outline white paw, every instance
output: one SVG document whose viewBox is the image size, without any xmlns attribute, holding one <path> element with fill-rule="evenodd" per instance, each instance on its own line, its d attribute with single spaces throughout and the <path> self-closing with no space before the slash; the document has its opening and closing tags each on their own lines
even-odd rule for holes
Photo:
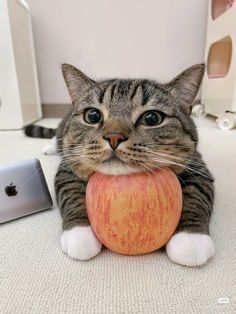
<svg viewBox="0 0 236 314">
<path fill-rule="evenodd" d="M 203 234 L 181 232 L 174 235 L 169 241 L 166 246 L 166 251 L 170 259 L 174 262 L 181 265 L 190 266 L 198 266 L 206 263 L 208 259 L 214 255 L 215 251 L 214 244 L 210 236 Z"/>
<path fill-rule="evenodd" d="M 83 260 L 87 260 L 99 254 L 102 248 L 102 245 L 97 238 L 92 229 L 91 226 L 77 226 L 69 230 L 65 230 L 62 234 L 61 239 L 61 246 L 63 251 L 68 254 L 68 256 L 74 259 Z"/>
<path fill-rule="evenodd" d="M 43 147 L 42 152 L 43 154 L 48 155 L 53 155 L 57 154 L 57 142 L 56 137 L 53 137 L 50 144 Z"/>
</svg>

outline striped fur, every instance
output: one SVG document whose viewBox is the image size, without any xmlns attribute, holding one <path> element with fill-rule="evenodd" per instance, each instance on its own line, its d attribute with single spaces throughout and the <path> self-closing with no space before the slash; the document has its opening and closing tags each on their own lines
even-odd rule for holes
<svg viewBox="0 0 236 314">
<path fill-rule="evenodd" d="M 61 162 L 55 180 L 55 187 L 58 203 L 62 216 L 64 229 L 70 229 L 77 225 L 89 224 L 85 203 L 85 193 L 87 181 L 93 172 L 100 171 L 111 174 L 131 173 L 137 171 L 150 171 L 157 167 L 166 166 L 172 168 L 178 176 L 183 192 L 183 211 L 177 231 L 182 231 L 209 234 L 209 224 L 214 198 L 214 181 L 201 156 L 197 150 L 198 137 L 195 125 L 189 114 L 193 100 L 198 90 L 204 71 L 204 65 L 197 65 L 186 70 L 169 83 L 161 84 L 148 80 L 131 80 L 117 79 L 95 82 L 73 66 L 65 64 L 61 67 L 73 104 L 73 109 L 64 119 L 58 129 L 57 135 L 58 143 L 58 150 L 61 157 Z M 162 124 L 152 127 L 140 125 L 140 116 L 147 110 L 158 110 L 164 117 Z M 103 136 L 109 132 L 122 133 L 127 140 L 118 146 L 114 153 Z M 103 120 L 95 125 L 90 125 L 84 121 L 84 112 L 89 108 L 98 108 L 103 116 Z M 123 162 L 116 159 L 110 159 L 113 153 Z"/>
<path fill-rule="evenodd" d="M 36 125 L 29 125 L 24 128 L 24 130 L 25 134 L 29 137 L 40 138 L 51 138 L 55 136 L 56 134 L 57 129 L 49 128 L 44 127 Z"/>
</svg>

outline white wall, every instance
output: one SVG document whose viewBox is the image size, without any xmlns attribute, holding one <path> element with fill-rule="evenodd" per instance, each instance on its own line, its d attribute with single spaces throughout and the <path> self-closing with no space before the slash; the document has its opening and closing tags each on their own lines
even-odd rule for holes
<svg viewBox="0 0 236 314">
<path fill-rule="evenodd" d="M 60 71 L 60 64 L 64 62 L 74 64 L 93 78 L 120 77 L 143 77 L 154 78 L 158 80 L 167 80 L 186 67 L 203 61 L 206 26 L 208 0 L 203 0 L 100 0 L 28 0 L 32 15 L 36 49 L 42 103 L 66 103 L 70 101 Z"/>
</svg>

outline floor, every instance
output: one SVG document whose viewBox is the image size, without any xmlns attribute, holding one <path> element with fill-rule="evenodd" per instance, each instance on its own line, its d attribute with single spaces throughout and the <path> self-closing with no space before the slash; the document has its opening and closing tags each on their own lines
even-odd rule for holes
<svg viewBox="0 0 236 314">
<path fill-rule="evenodd" d="M 236 130 L 230 131 L 219 130 L 214 119 L 196 119 L 200 137 L 200 144 L 199 148 L 216 180 L 216 197 L 214 211 L 211 223 L 211 234 L 216 246 L 216 256 L 202 267 L 196 268 L 184 267 L 171 263 L 164 252 L 157 252 L 143 256 L 129 257 L 113 253 L 105 249 L 95 258 L 89 261 L 75 261 L 70 259 L 62 253 L 59 243 L 61 228 L 61 218 L 55 204 L 53 209 L 0 225 L 0 266 L 1 290 L 0 297 L 1 313 L 34 313 L 38 314 L 53 313 L 183 313 L 236 313 L 236 154 Z M 1 131 L 0 136 L 0 163 L 5 163 L 38 157 L 41 161 L 51 193 L 54 200 L 53 179 L 59 160 L 57 156 L 43 156 L 41 150 L 48 140 L 26 138 L 21 131 Z M 58 121 L 50 119 L 41 122 L 46 125 L 55 126 Z"/>
</svg>

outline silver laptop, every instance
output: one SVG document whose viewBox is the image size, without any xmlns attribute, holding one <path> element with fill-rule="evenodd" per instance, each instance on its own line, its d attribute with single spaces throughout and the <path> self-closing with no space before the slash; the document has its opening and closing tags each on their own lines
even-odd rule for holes
<svg viewBox="0 0 236 314">
<path fill-rule="evenodd" d="M 43 172 L 40 162 L 36 159 L 32 159 L 11 164 L 6 164 L 0 165 L 0 223 L 2 223 L 46 209 L 50 208 L 53 204 L 48 188 Z"/>
</svg>

